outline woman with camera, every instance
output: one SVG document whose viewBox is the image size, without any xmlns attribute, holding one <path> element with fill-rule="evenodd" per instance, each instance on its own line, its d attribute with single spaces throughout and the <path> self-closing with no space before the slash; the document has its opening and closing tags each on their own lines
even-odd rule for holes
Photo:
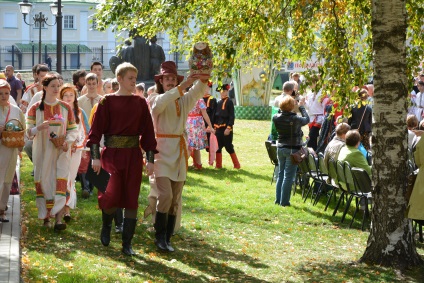
<svg viewBox="0 0 424 283">
<path fill-rule="evenodd" d="M 309 117 L 304 106 L 305 102 L 303 99 L 298 102 L 290 95 L 286 95 L 281 101 L 279 106 L 280 110 L 272 119 L 278 133 L 277 148 L 278 165 L 279 167 L 278 177 L 276 187 L 276 197 L 275 204 L 278 204 L 282 206 L 290 206 L 291 189 L 297 169 L 297 165 L 292 164 L 290 157 L 291 154 L 299 150 L 302 146 L 303 140 L 302 141 L 303 134 L 301 127 L 309 123 Z M 297 104 L 302 117 L 296 115 L 293 111 Z"/>
</svg>

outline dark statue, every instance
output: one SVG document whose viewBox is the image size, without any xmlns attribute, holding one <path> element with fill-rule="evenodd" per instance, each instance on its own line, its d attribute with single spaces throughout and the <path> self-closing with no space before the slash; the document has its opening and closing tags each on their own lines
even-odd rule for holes
<svg viewBox="0 0 424 283">
<path fill-rule="evenodd" d="M 150 50 L 148 40 L 145 38 L 140 36 L 136 36 L 134 39 L 135 61 L 135 66 L 138 70 L 138 75 L 137 80 L 140 81 L 146 81 L 150 79 L 149 69 L 150 63 Z"/>
<path fill-rule="evenodd" d="M 153 80 L 155 75 L 160 73 L 160 68 L 161 64 L 165 61 L 165 54 L 162 47 L 156 43 L 157 39 L 155 35 L 150 41 L 150 79 Z"/>
<path fill-rule="evenodd" d="M 151 39 L 149 45 L 149 40 L 141 36 L 136 36 L 133 38 L 134 46 L 131 46 L 131 42 L 127 40 L 122 48 L 116 55 L 111 57 L 109 64 L 111 69 L 115 74 L 116 67 L 123 62 L 128 62 L 134 65 L 138 70 L 137 81 L 145 81 L 154 80 L 154 75 L 160 73 L 160 66 L 165 60 L 165 54 L 163 48 L 157 44 L 157 40 L 156 36 Z"/>
<path fill-rule="evenodd" d="M 135 59 L 134 52 L 134 48 L 135 47 L 131 46 L 131 41 L 127 40 L 126 39 L 124 47 L 121 49 L 119 58 L 120 57 L 121 58 L 123 62 L 127 62 L 133 64 L 135 67 Z"/>
</svg>

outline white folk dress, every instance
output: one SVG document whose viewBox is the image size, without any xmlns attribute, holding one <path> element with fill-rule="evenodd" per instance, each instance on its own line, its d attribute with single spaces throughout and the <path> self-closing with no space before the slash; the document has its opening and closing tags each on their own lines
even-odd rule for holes
<svg viewBox="0 0 424 283">
<path fill-rule="evenodd" d="M 10 192 L 11 187 L 15 172 L 18 155 L 18 148 L 11 148 L 4 146 L 0 141 L 0 206 L 0 210 L 5 210 Z M 18 107 L 14 105 L 9 103 L 8 106 L 0 107 L 0 125 L 4 125 L 12 119 L 16 119 L 20 121 L 25 130 L 25 120 L 24 116 L 22 112 Z M 16 125 L 20 124 L 15 121 L 12 122 Z"/>
<path fill-rule="evenodd" d="M 69 172 L 67 184 L 67 198 L 66 205 L 73 209 L 76 207 L 77 200 L 75 184 L 75 180 L 81 161 L 81 155 L 84 150 L 85 146 L 88 136 L 89 129 L 87 117 L 83 110 L 80 107 L 79 120 L 80 121 L 77 125 L 78 134 L 74 146 L 76 148 L 75 152 L 71 152 Z"/>
<path fill-rule="evenodd" d="M 50 129 L 37 132 L 34 138 L 33 149 L 34 177 L 36 192 L 36 203 L 38 210 L 38 218 L 43 219 L 53 217 L 65 207 L 67 195 L 67 183 L 69 174 L 71 145 L 77 138 L 78 132 L 73 113 L 69 105 L 62 101 L 57 100 L 51 104 L 44 102 L 44 112 L 39 109 L 41 101 L 34 104 L 27 112 L 27 125 L 28 131 L 31 129 L 40 125 L 45 121 L 50 121 Z M 68 150 L 66 153 L 61 149 L 57 149 L 54 144 L 50 141 L 50 135 L 53 131 L 58 136 L 65 135 L 65 139 L 68 144 Z"/>
</svg>

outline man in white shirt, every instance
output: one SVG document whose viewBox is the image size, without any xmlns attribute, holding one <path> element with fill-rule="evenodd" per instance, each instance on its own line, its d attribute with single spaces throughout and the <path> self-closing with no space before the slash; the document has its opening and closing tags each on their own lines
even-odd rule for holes
<svg viewBox="0 0 424 283">
<path fill-rule="evenodd" d="M 310 118 L 309 129 L 309 140 L 307 146 L 313 148 L 315 151 L 317 148 L 317 143 L 321 126 L 324 120 L 324 113 L 325 107 L 329 101 L 329 97 L 323 97 L 322 91 L 308 93 L 306 97 L 306 106 Z M 315 81 L 311 87 L 314 92 L 316 85 Z"/>
<path fill-rule="evenodd" d="M 42 92 L 43 88 L 42 84 L 41 83 L 43 79 L 49 71 L 48 67 L 47 67 L 43 65 L 39 65 L 36 70 L 36 76 L 37 82 L 32 85 L 28 87 L 23 96 L 21 102 L 21 110 L 25 113 L 28 108 L 30 108 L 30 104 L 32 105 L 31 106 L 36 102 L 40 100 L 42 98 L 32 101 L 32 99 L 38 92 Z M 33 102 L 32 104 L 30 103 Z"/>
<path fill-rule="evenodd" d="M 419 81 L 417 84 L 417 85 L 419 92 L 420 93 L 417 93 L 415 101 L 416 103 L 415 115 L 416 115 L 418 120 L 420 121 L 423 119 L 422 114 L 423 116 L 424 102 L 424 83 L 423 81 Z"/>
</svg>

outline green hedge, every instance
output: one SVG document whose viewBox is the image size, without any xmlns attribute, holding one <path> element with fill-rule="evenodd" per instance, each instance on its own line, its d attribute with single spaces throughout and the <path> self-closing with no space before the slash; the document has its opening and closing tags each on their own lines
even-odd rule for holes
<svg viewBox="0 0 424 283">
<path fill-rule="evenodd" d="M 272 107 L 270 106 L 235 106 L 235 116 L 237 119 L 252 120 L 269 120 L 271 116 Z"/>
</svg>

